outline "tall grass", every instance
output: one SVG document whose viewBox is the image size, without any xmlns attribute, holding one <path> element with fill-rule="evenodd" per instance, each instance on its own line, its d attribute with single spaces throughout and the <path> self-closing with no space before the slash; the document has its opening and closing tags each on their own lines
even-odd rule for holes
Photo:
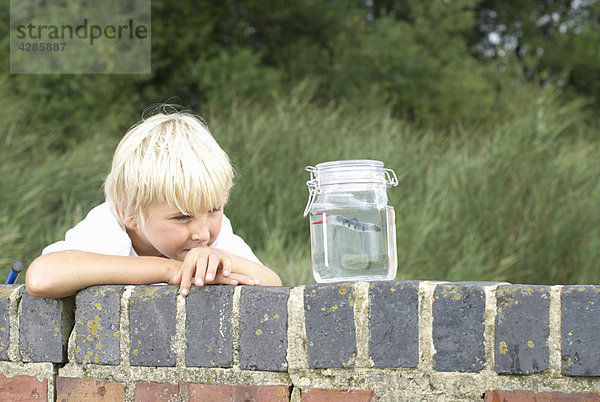
<svg viewBox="0 0 600 402">
<path fill-rule="evenodd" d="M 231 157 L 238 173 L 227 211 L 236 231 L 250 243 L 261 260 L 279 273 L 287 286 L 312 282 L 308 222 L 302 215 L 307 197 L 305 166 L 329 160 L 363 158 L 379 159 L 398 173 L 400 185 L 387 191 L 396 210 L 399 266 L 397 279 L 466 280 L 499 280 L 511 282 L 557 284 L 600 282 L 600 163 L 600 129 L 581 124 L 580 104 L 561 105 L 550 92 L 533 95 L 527 100 L 519 99 L 523 106 L 502 123 L 484 129 L 453 127 L 443 131 L 414 126 L 393 117 L 384 104 L 362 109 L 346 105 L 319 105 L 312 102 L 312 86 L 303 83 L 287 95 L 274 95 L 271 103 L 237 101 L 228 109 L 211 110 L 205 117 L 214 135 Z M 44 245 L 62 237 L 65 230 L 83 217 L 91 207 L 102 200 L 101 184 L 117 141 L 116 136 L 102 133 L 100 125 L 90 125 L 90 138 L 65 152 L 50 151 L 43 124 L 33 124 L 3 110 L 0 128 L 2 134 L 0 196 L 0 270 L 5 276 L 10 260 L 32 261 Z"/>
<path fill-rule="evenodd" d="M 398 279 L 499 280 L 529 283 L 598 283 L 600 203 L 599 131 L 581 125 L 580 105 L 575 103 L 560 107 L 551 92 L 540 94 L 502 124 L 469 132 L 451 129 L 443 132 L 414 127 L 391 117 L 385 108 L 361 111 L 343 106 L 319 107 L 307 102 L 310 97 L 309 88 L 300 88 L 288 98 L 274 100 L 272 108 L 259 105 L 239 105 L 232 110 L 229 118 L 218 121 L 213 128 L 241 169 L 229 212 L 247 238 L 254 240 L 267 264 L 282 248 L 295 250 L 294 262 L 277 257 L 272 264 L 295 284 L 310 267 L 307 220 L 301 217 L 307 196 L 305 166 L 328 160 L 356 158 L 373 158 L 382 160 L 399 175 L 400 185 L 387 191 L 396 210 L 399 264 Z M 273 243 L 271 233 L 277 233 L 277 242 Z"/>
</svg>

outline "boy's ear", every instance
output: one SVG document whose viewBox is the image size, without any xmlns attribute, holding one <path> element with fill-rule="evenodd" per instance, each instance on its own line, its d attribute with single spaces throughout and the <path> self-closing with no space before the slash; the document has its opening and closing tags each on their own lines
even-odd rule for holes
<svg viewBox="0 0 600 402">
<path fill-rule="evenodd" d="M 119 220 L 122 223 L 127 227 L 132 229 L 136 229 L 137 227 L 137 221 L 138 220 L 133 217 L 125 218 L 121 212 L 118 205 L 115 205 L 115 209 Z"/>
<path fill-rule="evenodd" d="M 127 227 L 133 229 L 137 229 L 138 225 L 137 219 L 132 217 L 126 220 L 122 221 Z"/>
</svg>

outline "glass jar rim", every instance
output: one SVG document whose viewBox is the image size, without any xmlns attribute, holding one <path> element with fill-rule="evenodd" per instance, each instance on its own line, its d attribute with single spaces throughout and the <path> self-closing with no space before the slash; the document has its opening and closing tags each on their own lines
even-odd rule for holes
<svg viewBox="0 0 600 402">
<path fill-rule="evenodd" d="M 375 168 L 383 168 L 384 164 L 382 161 L 365 159 L 354 159 L 350 160 L 340 160 L 324 162 L 315 165 L 315 168 L 320 170 L 329 169 L 341 168 L 356 167 L 366 168 L 370 167 Z"/>
</svg>

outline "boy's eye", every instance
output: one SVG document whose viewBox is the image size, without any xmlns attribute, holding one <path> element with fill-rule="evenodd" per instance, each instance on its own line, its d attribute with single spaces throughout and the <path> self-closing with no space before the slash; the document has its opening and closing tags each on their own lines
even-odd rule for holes
<svg viewBox="0 0 600 402">
<path fill-rule="evenodd" d="M 175 220 L 185 220 L 190 218 L 190 216 L 188 215 L 179 215 L 172 218 Z"/>
<path fill-rule="evenodd" d="M 222 206 L 220 207 L 213 208 L 210 212 L 209 210 L 210 213 L 214 213 L 218 212 L 222 210 Z"/>
</svg>

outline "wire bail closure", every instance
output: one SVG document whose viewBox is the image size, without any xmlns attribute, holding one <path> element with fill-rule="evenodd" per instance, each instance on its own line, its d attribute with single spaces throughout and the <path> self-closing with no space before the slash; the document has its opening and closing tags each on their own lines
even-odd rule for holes
<svg viewBox="0 0 600 402">
<path fill-rule="evenodd" d="M 306 166 L 304 169 L 310 173 L 310 180 L 306 182 L 306 184 L 309 190 L 309 198 L 306 206 L 304 212 L 303 216 L 306 217 L 310 211 L 316 199 L 316 195 L 321 192 L 319 176 L 319 171 L 316 167 L 310 166 Z"/>
<path fill-rule="evenodd" d="M 386 183 L 387 187 L 392 187 L 397 186 L 399 182 L 398 181 L 396 174 L 392 169 L 384 168 L 384 169 L 386 176 Z"/>
</svg>

